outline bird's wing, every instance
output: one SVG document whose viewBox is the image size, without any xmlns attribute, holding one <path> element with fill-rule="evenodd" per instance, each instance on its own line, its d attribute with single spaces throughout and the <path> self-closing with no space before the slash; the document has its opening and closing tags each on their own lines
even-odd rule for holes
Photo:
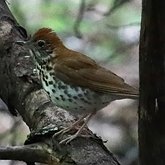
<svg viewBox="0 0 165 165">
<path fill-rule="evenodd" d="M 138 97 L 138 91 L 134 88 L 125 83 L 123 79 L 112 72 L 98 65 L 91 59 L 79 53 L 80 56 L 75 55 L 74 57 L 72 52 L 72 56 L 68 56 L 62 59 L 62 57 L 60 60 L 56 59 L 56 63 L 54 67 L 55 73 L 58 78 L 66 83 L 78 86 L 80 86 L 88 88 L 98 92 L 104 93 L 108 93 L 119 96 L 124 97 L 134 98 Z"/>
</svg>

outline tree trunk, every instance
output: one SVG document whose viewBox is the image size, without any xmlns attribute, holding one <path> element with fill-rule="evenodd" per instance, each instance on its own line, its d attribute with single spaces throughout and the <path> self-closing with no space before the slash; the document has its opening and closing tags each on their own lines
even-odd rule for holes
<svg viewBox="0 0 165 165">
<path fill-rule="evenodd" d="M 143 0 L 142 7 L 142 18 L 140 40 L 140 66 L 139 64 L 140 70 L 140 89 L 139 122 L 139 139 L 140 161 L 140 165 L 165 165 L 165 104 L 165 0 Z"/>
</svg>

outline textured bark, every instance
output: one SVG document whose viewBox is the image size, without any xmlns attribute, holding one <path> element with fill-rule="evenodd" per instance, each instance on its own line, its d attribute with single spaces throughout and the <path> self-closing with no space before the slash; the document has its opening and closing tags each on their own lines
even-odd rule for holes
<svg viewBox="0 0 165 165">
<path fill-rule="evenodd" d="M 165 156 L 164 158 L 165 150 L 165 90 L 165 1 L 161 0 L 143 0 L 142 7 L 142 24 L 140 42 L 140 90 L 141 94 L 140 95 L 139 118 L 139 138 L 140 160 L 140 165 L 165 165 Z"/>
<path fill-rule="evenodd" d="M 52 134 L 62 127 L 65 127 L 73 122 L 74 118 L 67 112 L 54 106 L 40 85 L 36 76 L 33 72 L 34 66 L 28 52 L 25 48 L 18 46 L 15 41 L 26 39 L 26 33 L 24 29 L 19 26 L 6 5 L 5 0 L 0 0 L 0 88 L 0 96 L 8 106 L 11 112 L 15 114 L 15 109 L 21 115 L 24 121 L 29 127 L 31 134 L 30 139 L 25 144 L 33 143 L 33 146 L 30 145 L 4 148 L 0 148 L 0 159 L 11 159 L 29 161 L 27 162 L 35 161 L 52 164 L 62 164 L 93 165 L 91 164 L 100 165 L 117 165 L 119 164 L 110 152 L 105 147 L 101 140 L 89 138 L 78 138 L 67 145 L 59 145 L 58 141 L 62 140 L 62 137 L 54 138 L 52 140 Z M 42 155 L 44 159 L 40 159 Z"/>
</svg>

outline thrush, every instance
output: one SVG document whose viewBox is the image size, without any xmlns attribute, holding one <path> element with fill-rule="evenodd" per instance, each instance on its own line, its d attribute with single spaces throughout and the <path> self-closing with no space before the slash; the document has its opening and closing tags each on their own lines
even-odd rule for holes
<svg viewBox="0 0 165 165">
<path fill-rule="evenodd" d="M 138 98 L 138 91 L 133 87 L 125 83 L 123 79 L 114 73 L 98 64 L 91 58 L 83 54 L 67 48 L 53 30 L 49 28 L 42 28 L 37 31 L 31 38 L 29 41 L 21 42 L 27 45 L 37 67 L 37 70 L 43 87 L 50 97 L 52 101 L 55 105 L 68 111 L 77 116 L 81 116 L 79 120 L 69 128 L 67 128 L 59 132 L 62 133 L 66 132 L 72 128 L 86 117 L 87 117 L 87 120 L 75 134 L 68 138 L 63 140 L 62 142 L 69 142 L 79 135 L 81 131 L 92 115 L 99 110 L 107 106 L 111 102 L 115 100 L 123 99 L 127 98 L 136 99 Z"/>
</svg>

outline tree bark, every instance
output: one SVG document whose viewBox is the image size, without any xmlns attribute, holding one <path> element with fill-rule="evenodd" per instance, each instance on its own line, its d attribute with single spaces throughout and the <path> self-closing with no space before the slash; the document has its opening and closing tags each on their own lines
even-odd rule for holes
<svg viewBox="0 0 165 165">
<path fill-rule="evenodd" d="M 26 142 L 26 145 L 12 147 L 0 148 L 0 159 L 22 160 L 28 162 L 39 162 L 51 164 L 62 164 L 93 165 L 91 164 L 100 165 L 120 165 L 116 159 L 106 148 L 100 139 L 86 138 L 81 137 L 77 138 L 69 144 L 60 146 L 59 141 L 66 137 L 60 137 L 52 138 L 52 135 L 63 127 L 65 127 L 72 123 L 75 119 L 65 110 L 58 108 L 54 105 L 41 87 L 39 82 L 35 74 L 33 74 L 34 65 L 27 49 L 18 46 L 15 41 L 27 39 L 26 32 L 16 21 L 9 10 L 4 0 L 0 0 L 0 96 L 8 106 L 11 112 L 15 113 L 15 109 L 21 115 L 25 123 L 28 125 L 31 132 L 30 136 Z"/>
<path fill-rule="evenodd" d="M 165 156 L 164 158 L 165 150 L 165 1 L 161 0 L 143 0 L 142 7 L 142 16 L 140 40 L 140 92 L 139 120 L 139 139 L 140 161 L 141 165 L 165 165 Z"/>
</svg>

